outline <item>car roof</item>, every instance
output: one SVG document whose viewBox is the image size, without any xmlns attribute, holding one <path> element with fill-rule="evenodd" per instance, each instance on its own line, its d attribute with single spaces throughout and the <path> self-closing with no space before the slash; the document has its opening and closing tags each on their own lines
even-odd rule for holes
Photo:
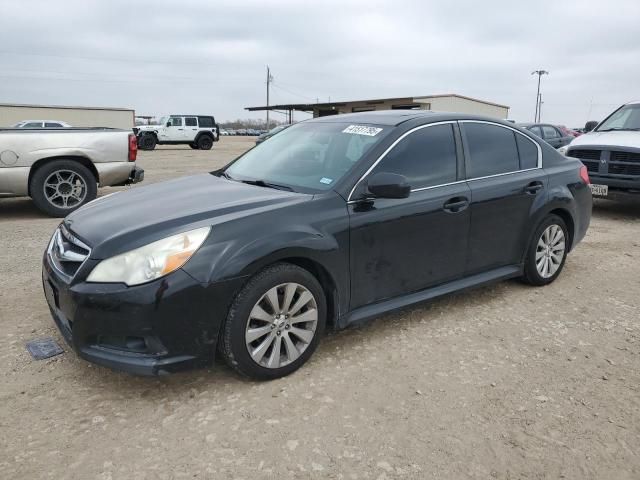
<svg viewBox="0 0 640 480">
<path fill-rule="evenodd" d="M 335 123 L 354 123 L 396 126 L 401 124 L 410 120 L 421 119 L 429 120 L 429 123 L 440 121 L 463 120 L 482 120 L 505 124 L 513 127 L 513 124 L 497 118 L 472 114 L 448 112 L 437 112 L 426 110 L 381 110 L 376 111 L 342 114 L 313 118 L 304 122 Z"/>
</svg>

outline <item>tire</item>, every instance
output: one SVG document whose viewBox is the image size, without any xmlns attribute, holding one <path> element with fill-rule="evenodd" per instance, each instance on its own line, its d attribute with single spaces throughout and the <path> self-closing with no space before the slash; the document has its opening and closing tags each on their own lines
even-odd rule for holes
<svg viewBox="0 0 640 480">
<path fill-rule="evenodd" d="M 259 380 L 269 380 L 286 376 L 301 367 L 314 352 L 324 332 L 326 320 L 326 301 L 324 291 L 316 278 L 306 270 L 295 265 L 284 263 L 279 263 L 266 268 L 251 278 L 234 299 L 221 331 L 220 351 L 228 364 L 242 375 Z M 276 299 L 282 314 L 272 307 L 267 294 L 272 292 L 278 292 Z M 280 308 L 285 306 L 289 298 L 289 308 Z M 278 355 L 274 353 L 278 347 Z M 285 317 L 289 312 L 294 312 Z"/>
<path fill-rule="evenodd" d="M 556 215 L 549 215 L 540 223 L 535 232 L 525 260 L 523 280 L 530 285 L 541 286 L 551 283 L 560 275 L 565 263 L 569 246 L 569 236 L 567 227 L 563 219 Z"/>
<path fill-rule="evenodd" d="M 194 143 L 190 143 L 189 145 L 191 149 L 199 149 L 198 145 Z"/>
<path fill-rule="evenodd" d="M 209 150 L 212 148 L 213 144 L 213 139 L 208 135 L 201 135 L 197 140 L 197 147 L 202 150 Z"/>
<path fill-rule="evenodd" d="M 138 140 L 138 145 L 141 150 L 151 151 L 155 149 L 157 142 L 157 138 L 152 134 L 143 134 Z"/>
<path fill-rule="evenodd" d="M 46 163 L 35 171 L 29 183 L 30 195 L 37 207 L 46 214 L 56 217 L 63 217 L 97 197 L 97 184 L 96 179 L 90 170 L 82 164 L 72 160 L 57 160 Z"/>
</svg>

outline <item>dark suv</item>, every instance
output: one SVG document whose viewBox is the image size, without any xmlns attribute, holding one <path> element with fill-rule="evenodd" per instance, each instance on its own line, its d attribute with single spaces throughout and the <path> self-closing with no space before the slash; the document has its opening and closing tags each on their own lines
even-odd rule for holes
<svg viewBox="0 0 640 480">
<path fill-rule="evenodd" d="M 566 158 L 535 136 L 500 120 L 465 115 L 409 111 L 387 111 L 325 117 L 295 124 L 218 171 L 142 187 L 97 200 L 69 215 L 55 232 L 43 259 L 43 285 L 51 312 L 64 337 L 83 358 L 106 366 L 142 374 L 159 374 L 212 362 L 217 348 L 229 364 L 243 374 L 262 380 L 286 375 L 301 366 L 313 353 L 326 327 L 337 329 L 451 292 L 516 276 L 533 285 L 546 285 L 559 276 L 569 251 L 582 239 L 589 225 L 592 201 L 585 167 L 578 160 Z"/>
</svg>

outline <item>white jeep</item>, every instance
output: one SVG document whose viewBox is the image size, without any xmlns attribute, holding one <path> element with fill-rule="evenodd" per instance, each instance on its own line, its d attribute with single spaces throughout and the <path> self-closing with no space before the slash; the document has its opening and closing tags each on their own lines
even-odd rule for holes
<svg viewBox="0 0 640 480">
<path fill-rule="evenodd" d="M 191 148 L 196 149 L 208 150 L 212 148 L 214 142 L 219 141 L 219 126 L 216 124 L 213 116 L 183 115 L 172 115 L 161 117 L 157 125 L 150 125 L 138 126 L 133 129 L 137 136 L 139 148 L 143 150 L 154 150 L 156 145 L 171 144 L 169 145 L 182 144 L 188 144 Z"/>
</svg>

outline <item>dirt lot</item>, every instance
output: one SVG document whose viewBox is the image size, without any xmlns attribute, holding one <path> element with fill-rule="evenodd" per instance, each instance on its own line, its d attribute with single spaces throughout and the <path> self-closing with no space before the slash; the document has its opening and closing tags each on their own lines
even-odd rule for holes
<svg viewBox="0 0 640 480">
<path fill-rule="evenodd" d="M 242 380 L 224 366 L 161 378 L 138 378 L 81 362 L 72 351 L 46 361 L 33 361 L 24 348 L 27 340 L 52 335 L 64 345 L 50 318 L 40 286 L 40 256 L 58 220 L 43 217 L 27 199 L 0 200 L 0 277 L 0 479 L 152 479 L 361 478 L 640 479 L 640 204 L 597 203 L 589 235 L 570 256 L 560 280 L 545 288 L 531 288 L 512 281 L 443 299 L 326 337 L 309 364 L 287 378 L 265 384 Z M 181 175 L 210 171 L 250 146 L 250 138 L 225 138 L 208 153 L 175 146 L 141 153 L 139 163 L 146 171 L 145 184 Z"/>
</svg>

